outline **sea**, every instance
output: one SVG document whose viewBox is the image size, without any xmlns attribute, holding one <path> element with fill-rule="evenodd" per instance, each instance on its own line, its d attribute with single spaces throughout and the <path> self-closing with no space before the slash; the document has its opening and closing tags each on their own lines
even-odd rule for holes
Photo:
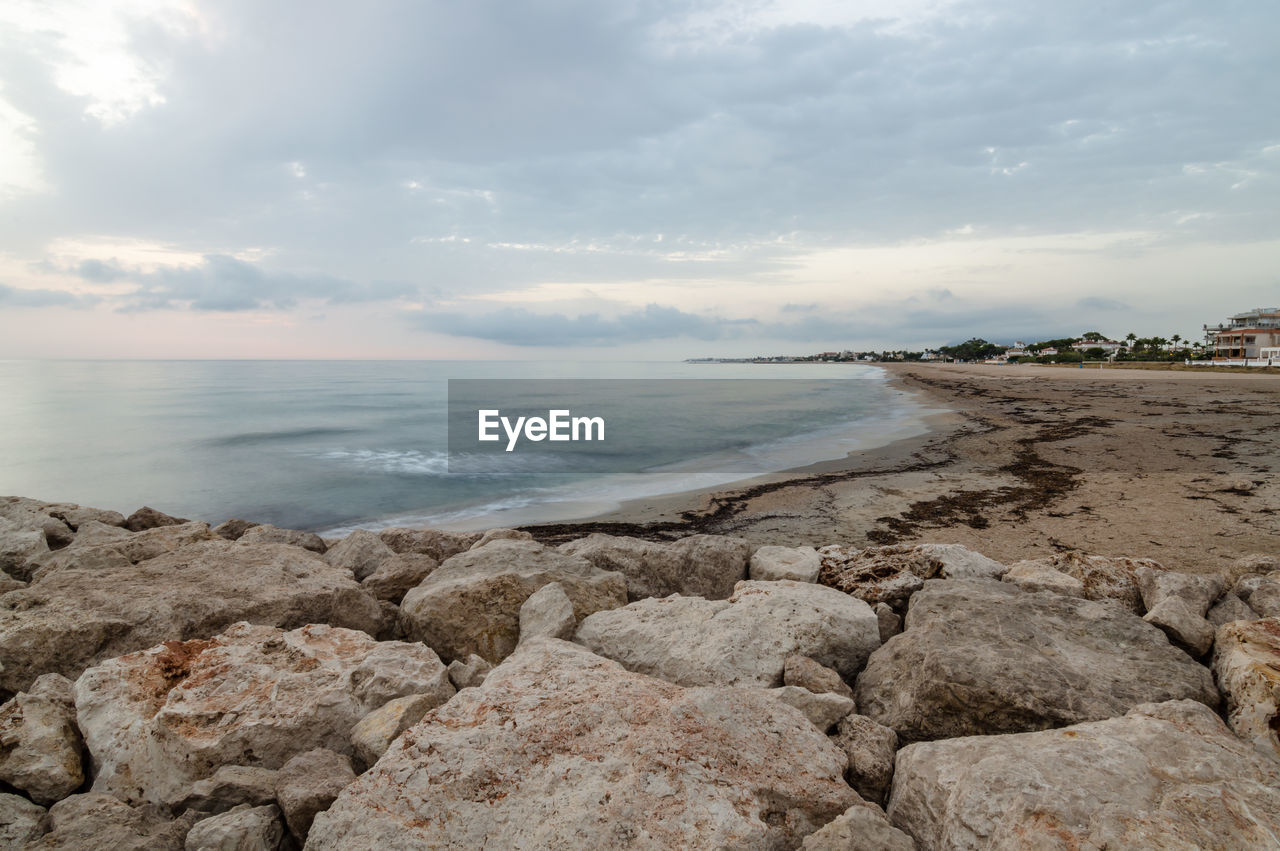
<svg viewBox="0 0 1280 851">
<path fill-rule="evenodd" d="M 0 493 L 116 510 L 127 515 L 142 505 L 213 524 L 237 517 L 330 535 L 402 525 L 470 529 L 583 519 L 616 510 L 630 501 L 714 488 L 758 476 L 834 459 L 926 432 L 928 409 L 887 382 L 885 371 L 872 365 L 549 361 L 226 361 L 0 360 Z M 628 448 L 632 461 L 652 457 L 654 464 L 634 463 L 623 473 L 519 463 L 515 454 L 498 467 L 476 469 L 450 463 L 447 406 L 450 379 L 648 380 L 676 380 L 685 390 L 679 399 L 642 398 L 613 412 L 633 419 Z M 703 380 L 719 391 L 688 394 L 690 382 Z"/>
</svg>

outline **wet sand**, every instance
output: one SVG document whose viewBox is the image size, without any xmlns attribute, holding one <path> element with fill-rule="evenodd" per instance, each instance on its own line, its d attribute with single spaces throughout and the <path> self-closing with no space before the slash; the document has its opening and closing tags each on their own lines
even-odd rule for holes
<svg viewBox="0 0 1280 851">
<path fill-rule="evenodd" d="M 927 405 L 952 411 L 931 418 L 932 433 L 830 462 L 766 477 L 710 494 L 682 494 L 628 503 L 613 513 L 581 522 L 524 527 L 543 540 L 558 541 L 598 531 L 664 540 L 700 532 L 739 535 L 757 543 L 812 544 L 961 543 L 1005 562 L 1067 550 L 1154 558 L 1177 570 L 1215 571 L 1247 553 L 1280 553 L 1280 376 L 1236 373 L 1008 366 L 890 364 L 891 380 Z"/>
</svg>

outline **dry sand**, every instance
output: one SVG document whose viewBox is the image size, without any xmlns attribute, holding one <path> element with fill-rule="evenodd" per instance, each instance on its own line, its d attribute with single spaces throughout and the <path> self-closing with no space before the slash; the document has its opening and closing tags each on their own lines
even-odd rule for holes
<svg viewBox="0 0 1280 851">
<path fill-rule="evenodd" d="M 1280 456 L 1280 375 L 1151 370 L 912 364 L 887 367 L 898 386 L 919 394 L 923 403 L 954 412 L 933 418 L 933 433 L 823 464 L 760 479 L 713 494 L 688 494 L 628 504 L 617 512 L 586 522 L 525 527 L 552 542 L 597 531 L 666 539 L 699 532 L 740 535 L 758 543 L 811 544 L 960 543 L 1006 562 L 1067 550 L 1154 558 L 1175 569 L 1216 571 L 1246 553 L 1280 554 L 1280 484 L 1274 475 Z"/>
</svg>

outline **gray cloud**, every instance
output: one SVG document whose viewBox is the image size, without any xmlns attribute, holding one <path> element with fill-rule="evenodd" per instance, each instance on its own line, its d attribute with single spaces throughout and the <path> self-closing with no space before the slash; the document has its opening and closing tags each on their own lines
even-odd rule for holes
<svg viewBox="0 0 1280 851">
<path fill-rule="evenodd" d="M 29 307 L 33 308 L 57 306 L 82 306 L 90 303 L 94 300 L 63 291 L 43 289 L 31 289 L 17 288 L 6 285 L 0 283 L 0 305 L 11 307 Z"/>
<path fill-rule="evenodd" d="M 609 318 L 593 313 L 571 317 L 562 313 L 540 314 L 520 308 L 507 308 L 476 316 L 453 313 L 428 313 L 413 320 L 422 328 L 456 336 L 477 338 L 519 346 L 615 346 L 629 343 L 686 338 L 707 341 L 718 340 L 738 335 L 741 331 L 758 325 L 757 320 L 740 320 L 706 317 L 685 312 L 673 307 L 650 304 L 643 309 Z"/>
</svg>

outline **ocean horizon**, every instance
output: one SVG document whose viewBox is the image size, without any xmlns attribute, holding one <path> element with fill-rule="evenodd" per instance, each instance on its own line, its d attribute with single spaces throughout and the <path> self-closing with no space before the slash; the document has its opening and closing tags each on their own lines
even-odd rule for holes
<svg viewBox="0 0 1280 851">
<path fill-rule="evenodd" d="M 8 411 L 0 425 L 0 492 L 113 509 L 127 514 L 143 505 L 213 524 L 235 517 L 338 536 L 354 528 L 374 529 L 400 525 L 466 529 L 583 519 L 613 510 L 628 501 L 704 489 L 827 460 L 925 432 L 925 408 L 888 384 L 884 369 L 858 364 L 693 364 L 681 362 L 270 360 L 0 360 L 0 386 Z M 643 445 L 646 433 L 661 441 L 660 471 L 603 473 L 530 464 L 516 452 L 493 470 L 463 473 L 449 471 L 446 413 L 448 379 L 752 379 L 734 404 L 680 401 L 680 424 L 674 433 L 636 423 L 639 444 L 626 448 L 642 459 L 660 447 Z M 663 405 L 636 402 L 624 417 L 663 417 Z M 814 394 L 813 379 L 832 389 Z"/>
</svg>

